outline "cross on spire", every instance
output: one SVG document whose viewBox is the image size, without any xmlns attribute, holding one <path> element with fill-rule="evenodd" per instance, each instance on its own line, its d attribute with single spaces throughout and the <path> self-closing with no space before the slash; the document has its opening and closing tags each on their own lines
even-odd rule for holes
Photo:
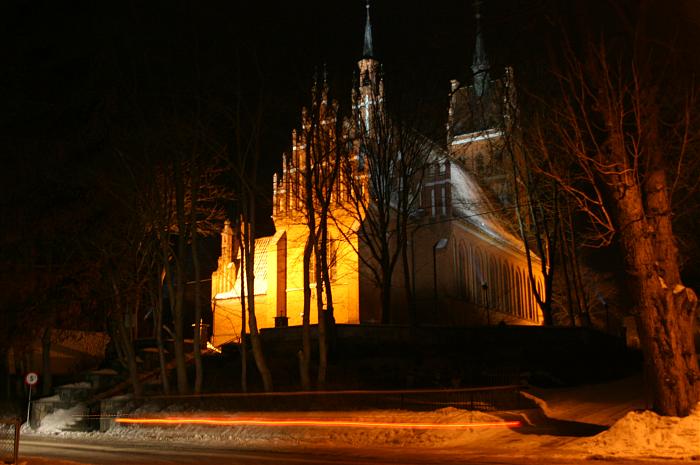
<svg viewBox="0 0 700 465">
<path fill-rule="evenodd" d="M 474 3 L 476 26 L 476 31 L 475 46 L 472 63 L 471 67 L 474 79 L 474 84 L 478 94 L 482 96 L 488 81 L 488 72 L 490 67 L 484 44 L 481 25 L 481 10 L 482 0 L 475 0 Z"/>
<path fill-rule="evenodd" d="M 373 52 L 372 31 L 370 19 L 370 5 L 369 0 L 367 0 L 366 5 L 366 21 L 364 35 L 363 58 L 373 58 L 374 53 Z"/>
</svg>

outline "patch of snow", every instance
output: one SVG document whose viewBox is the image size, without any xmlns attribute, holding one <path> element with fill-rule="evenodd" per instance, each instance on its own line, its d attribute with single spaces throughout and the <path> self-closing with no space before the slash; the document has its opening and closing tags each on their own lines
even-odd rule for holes
<svg viewBox="0 0 700 465">
<path fill-rule="evenodd" d="M 537 406 L 541 409 L 546 416 L 550 418 L 556 418 L 556 414 L 549 406 L 545 400 L 538 397 L 530 393 L 525 391 L 521 391 L 520 393 L 522 396 L 535 402 Z"/>
<path fill-rule="evenodd" d="M 525 395 L 536 402 L 547 416 L 554 419 L 590 423 L 605 426 L 610 426 L 630 412 L 647 408 L 644 384 L 641 374 L 630 377 L 605 383 L 563 388 L 549 389 L 530 387 Z"/>
<path fill-rule="evenodd" d="M 62 388 L 77 389 L 82 389 L 91 388 L 91 384 L 88 382 L 76 382 L 78 383 L 73 383 L 60 386 L 57 387 L 58 389 Z"/>
<path fill-rule="evenodd" d="M 42 397 L 38 399 L 35 400 L 38 402 L 56 402 L 60 401 L 60 396 L 57 394 L 49 397 Z"/>
<path fill-rule="evenodd" d="M 690 415 L 684 418 L 660 416 L 651 411 L 631 412 L 613 425 L 610 429 L 591 438 L 580 440 L 570 446 L 577 448 L 583 448 L 592 455 L 631 457 L 684 458 L 695 458 L 700 457 L 700 402 Z"/>
<path fill-rule="evenodd" d="M 43 434 L 53 434 L 62 432 L 66 428 L 75 424 L 86 414 L 87 408 L 85 404 L 81 403 L 68 409 L 59 409 L 47 415 L 42 419 L 39 427 L 36 431 L 36 433 Z"/>
</svg>

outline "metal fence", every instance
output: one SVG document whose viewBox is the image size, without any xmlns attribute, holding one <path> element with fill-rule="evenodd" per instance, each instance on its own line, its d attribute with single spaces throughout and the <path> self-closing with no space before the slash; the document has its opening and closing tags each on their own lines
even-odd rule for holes
<svg viewBox="0 0 700 465">
<path fill-rule="evenodd" d="M 387 390 L 367 391 L 363 390 L 256 393 L 243 394 L 239 393 L 228 393 L 179 396 L 156 396 L 143 398 L 128 402 L 135 406 L 145 403 L 153 406 L 172 407 L 176 406 L 196 410 L 219 411 L 317 411 L 383 409 L 398 409 L 418 411 L 425 411 L 448 407 L 453 407 L 469 410 L 491 411 L 526 408 L 527 400 L 520 395 L 521 385 L 502 386 L 453 389 Z"/>
<path fill-rule="evenodd" d="M 0 463 L 8 463 L 17 464 L 20 430 L 21 423 L 19 419 L 0 419 Z"/>
</svg>

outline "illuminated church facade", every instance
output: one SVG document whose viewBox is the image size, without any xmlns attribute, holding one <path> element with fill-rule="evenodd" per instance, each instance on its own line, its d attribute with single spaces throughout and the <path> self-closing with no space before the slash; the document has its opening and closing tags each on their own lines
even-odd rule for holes
<svg viewBox="0 0 700 465">
<path fill-rule="evenodd" d="M 533 283 L 541 293 L 544 284 L 539 259 L 532 255 L 532 280 L 522 239 L 513 234 L 506 211 L 512 211 L 513 194 L 504 149 L 505 132 L 508 128 L 508 112 L 503 103 L 513 91 L 512 74 L 507 70 L 503 79 L 491 80 L 480 31 L 477 26 L 476 45 L 472 66 L 473 82 L 466 87 L 452 80 L 446 147 L 436 143 L 427 144 L 429 164 L 424 174 L 419 201 L 407 244 L 417 323 L 435 325 L 542 324 L 542 315 L 534 296 Z M 255 240 L 254 287 L 256 316 L 259 328 L 302 325 L 303 311 L 303 251 L 309 234 L 303 212 L 303 183 L 296 167 L 304 165 L 306 144 L 301 133 L 293 131 L 291 161 L 283 163 L 281 176 L 273 176 L 273 217 L 276 233 Z M 343 202 L 349 194 L 340 187 L 331 205 L 333 221 L 329 222 L 328 252 L 335 322 L 339 324 L 378 324 L 381 320 L 380 292 L 362 256 L 365 248 L 357 233 L 358 221 L 344 216 Z M 241 277 L 232 228 L 227 221 L 221 234 L 221 255 L 212 278 L 213 342 L 215 346 L 241 340 Z M 358 62 L 360 78 L 356 111 L 363 111 L 362 105 L 380 105 L 384 95 L 379 62 L 374 58 L 368 6 L 365 29 L 363 58 Z M 407 324 L 410 317 L 401 265 L 395 267 L 392 280 L 392 323 Z M 315 324 L 317 303 L 312 300 L 310 322 Z M 354 143 L 355 158 L 360 151 L 359 143 Z M 336 117 L 330 108 L 329 117 Z"/>
</svg>

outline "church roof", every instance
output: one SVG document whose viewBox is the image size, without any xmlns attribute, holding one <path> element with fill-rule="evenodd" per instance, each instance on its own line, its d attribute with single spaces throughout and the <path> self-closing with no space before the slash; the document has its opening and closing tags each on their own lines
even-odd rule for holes
<svg viewBox="0 0 700 465">
<path fill-rule="evenodd" d="M 430 139 L 426 138 L 426 149 L 430 151 L 430 157 L 434 162 L 448 160 L 451 166 L 450 173 L 450 180 L 453 212 L 455 217 L 494 241 L 510 248 L 523 251 L 524 247 L 520 238 L 513 234 L 499 213 L 502 207 L 494 203 L 481 185 L 477 177 L 462 165 L 460 161 L 450 156 L 445 149 Z"/>
<path fill-rule="evenodd" d="M 254 285 L 254 295 L 260 295 L 266 294 L 268 290 L 268 259 L 270 248 L 276 245 L 282 233 L 278 232 L 272 236 L 261 237 L 255 240 L 254 272 L 255 276 Z M 239 268 L 233 288 L 228 291 L 220 293 L 215 296 L 216 300 L 236 299 L 241 297 L 241 269 Z M 241 256 L 239 251 L 238 260 Z"/>
<path fill-rule="evenodd" d="M 522 241 L 511 232 L 499 214 L 500 207 L 493 204 L 475 176 L 464 168 L 457 161 L 451 160 L 452 168 L 450 174 L 450 181 L 452 188 L 452 206 L 454 215 L 472 226 L 483 234 L 496 242 L 518 250 L 525 250 Z"/>
</svg>

